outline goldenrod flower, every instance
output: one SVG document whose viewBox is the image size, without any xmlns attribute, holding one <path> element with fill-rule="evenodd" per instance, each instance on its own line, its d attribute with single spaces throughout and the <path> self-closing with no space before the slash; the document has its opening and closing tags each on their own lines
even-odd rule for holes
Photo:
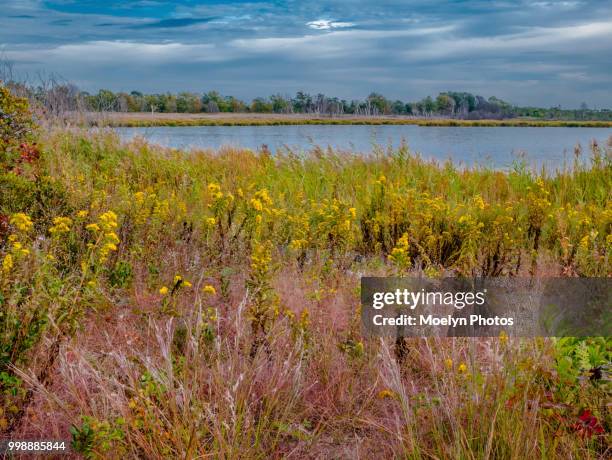
<svg viewBox="0 0 612 460">
<path fill-rule="evenodd" d="M 82 218 L 84 218 L 88 216 L 89 212 L 86 210 L 81 210 L 77 213 L 77 217 Z"/>
<path fill-rule="evenodd" d="M 97 224 L 93 223 L 91 224 L 89 224 L 85 227 L 87 231 L 97 232 L 101 229 L 100 228 Z"/>
<path fill-rule="evenodd" d="M 258 199 L 256 198 L 252 198 L 250 202 L 252 207 L 257 211 L 259 211 L 259 212 L 263 210 L 263 206 L 262 202 Z"/>
<path fill-rule="evenodd" d="M 105 234 L 106 240 L 110 243 L 119 244 L 120 242 L 120 240 L 115 232 L 110 232 Z"/>
<path fill-rule="evenodd" d="M 381 399 L 392 398 L 396 398 L 397 396 L 395 392 L 389 389 L 383 389 L 385 390 L 381 390 L 378 394 L 378 398 Z"/>
<path fill-rule="evenodd" d="M 25 232 L 29 231 L 33 227 L 33 223 L 30 218 L 30 217 L 23 213 L 17 213 L 12 216 L 10 220 L 10 224 L 14 225 L 18 230 Z"/>
<path fill-rule="evenodd" d="M 473 199 L 473 201 L 475 205 L 478 209 L 483 210 L 485 209 L 485 203 L 483 199 L 480 195 L 476 195 Z"/>
<path fill-rule="evenodd" d="M 12 269 L 14 264 L 13 263 L 13 259 L 11 254 L 7 254 L 4 258 L 2 264 L 2 268 L 5 273 L 9 273 Z"/>
<path fill-rule="evenodd" d="M 57 217 L 53 219 L 54 226 L 49 229 L 50 234 L 54 236 L 70 232 L 70 226 L 72 223 L 72 219 L 65 217 Z"/>
</svg>

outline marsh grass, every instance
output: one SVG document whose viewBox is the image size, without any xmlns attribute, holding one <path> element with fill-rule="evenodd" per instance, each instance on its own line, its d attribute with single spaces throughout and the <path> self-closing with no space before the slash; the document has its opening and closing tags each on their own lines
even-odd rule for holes
<svg viewBox="0 0 612 460">
<path fill-rule="evenodd" d="M 571 120 L 546 120 L 525 118 L 496 120 L 489 119 L 479 120 L 472 120 L 441 118 L 395 117 L 376 116 L 366 117 L 342 116 L 293 115 L 271 114 L 217 114 L 209 115 L 128 113 L 109 113 L 81 113 L 72 120 L 79 124 L 88 126 L 115 127 L 147 127 L 214 126 L 267 126 L 290 125 L 408 125 L 431 126 L 478 127 L 596 127 L 607 128 L 612 127 L 612 122 L 608 121 Z"/>
<path fill-rule="evenodd" d="M 34 355 L 57 337 L 57 328 L 42 328 L 25 356 L 10 369 L 21 398 L 3 396 L 3 411 L 9 419 L 11 405 L 21 405 L 19 423 L 11 425 L 11 436 L 45 432 L 52 425 L 65 438 L 68 426 L 76 450 L 91 458 L 547 458 L 604 458 L 609 455 L 609 380 L 588 378 L 593 368 L 609 366 L 610 342 L 591 340 L 560 344 L 553 339 L 412 339 L 405 341 L 405 355 L 399 360 L 393 342 L 362 336 L 359 314 L 359 275 L 611 276 L 612 169 L 609 146 L 594 146 L 587 161 L 581 158 L 557 172 L 533 171 L 519 162 L 509 172 L 425 161 L 404 148 L 363 156 L 316 149 L 306 154 L 256 152 L 231 148 L 187 153 L 150 145 L 139 139 L 123 145 L 115 133 L 63 129 L 46 132 L 41 139 L 40 172 L 4 173 L 7 193 L 16 193 L 11 181 L 34 188 L 43 175 L 61 197 L 41 204 L 37 194 L 23 196 L 17 207 L 6 193 L 0 199 L 0 213 L 13 216 L 7 232 L 0 234 L 0 260 L 26 247 L 29 254 L 12 258 L 12 267 L 2 272 L 0 291 L 14 312 L 32 311 L 59 298 L 73 310 L 56 349 L 50 379 L 42 382 Z M 19 235 L 14 215 L 20 212 L 33 220 L 27 234 Z M 66 315 L 50 310 L 50 322 L 61 325 Z M 45 289 L 30 279 L 50 279 Z"/>
</svg>

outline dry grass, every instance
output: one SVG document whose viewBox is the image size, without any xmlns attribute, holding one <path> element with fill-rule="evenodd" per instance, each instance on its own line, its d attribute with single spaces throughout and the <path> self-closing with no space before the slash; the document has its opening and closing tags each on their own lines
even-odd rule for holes
<svg viewBox="0 0 612 460">
<path fill-rule="evenodd" d="M 484 120 L 468 120 L 441 118 L 423 118 L 407 116 L 363 116 L 341 115 L 281 114 L 240 113 L 198 114 L 176 113 L 121 113 L 117 112 L 97 113 L 78 114 L 71 118 L 78 123 L 90 126 L 137 127 L 170 126 L 253 126 L 276 125 L 400 125 L 476 127 L 491 127 L 595 127 L 608 128 L 612 127 L 612 121 L 577 121 L 526 119 Z"/>
<path fill-rule="evenodd" d="M 64 322 L 60 307 L 48 311 L 58 328 L 49 326 L 32 351 L 10 369 L 23 382 L 15 387 L 34 391 L 21 398 L 4 396 L 3 404 L 22 404 L 26 410 L 9 433 L 11 437 L 71 437 L 77 450 L 92 458 L 388 458 L 440 459 L 607 458 L 609 434 L 580 429 L 577 418 L 587 408 L 607 430 L 610 424 L 608 383 L 589 381 L 588 374 L 556 340 L 482 339 L 409 339 L 407 357 L 397 358 L 393 342 L 363 336 L 360 325 L 358 285 L 361 274 L 442 276 L 460 274 L 609 276 L 612 220 L 610 151 L 597 147 L 587 167 L 578 162 L 555 175 L 533 172 L 521 164 L 508 173 L 483 169 L 462 169 L 421 160 L 404 150 L 365 157 L 316 151 L 304 157 L 280 156 L 230 149 L 189 154 L 147 145 L 141 141 L 121 146 L 116 135 L 63 130 L 45 134 L 41 141 L 43 158 L 6 182 L 0 212 L 31 214 L 33 226 L 23 231 L 10 227 L 29 251 L 0 278 L 0 291 L 7 300 L 23 296 L 18 313 L 65 304 L 73 322 Z M 39 378 L 50 343 L 59 343 L 47 379 Z M 0 259 L 16 249 L 1 235 Z M 59 215 L 71 219 L 65 232 L 54 219 Z M 558 362 L 570 358 L 570 372 L 563 374 Z M 576 344 L 595 353 L 598 342 Z"/>
</svg>

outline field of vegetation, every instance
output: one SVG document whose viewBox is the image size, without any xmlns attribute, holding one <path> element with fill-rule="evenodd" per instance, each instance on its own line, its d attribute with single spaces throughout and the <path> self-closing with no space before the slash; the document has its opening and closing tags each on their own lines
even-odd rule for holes
<svg viewBox="0 0 612 460">
<path fill-rule="evenodd" d="M 112 131 L 35 127 L 25 103 L 0 86 L 0 425 L 3 439 L 70 439 L 73 450 L 89 458 L 390 458 L 437 459 L 610 458 L 610 378 L 611 338 L 518 339 L 509 337 L 408 339 L 398 342 L 364 336 L 360 325 L 359 282 L 361 275 L 612 276 L 612 161 L 610 144 L 577 154 L 576 163 L 554 173 L 535 172 L 519 162 L 508 172 L 485 169 L 459 169 L 448 163 L 426 162 L 403 148 L 362 156 L 315 150 L 305 156 L 231 149 L 188 153 L 149 145 L 140 139 L 124 145 Z"/>
<path fill-rule="evenodd" d="M 594 127 L 608 128 L 612 127 L 612 121 L 550 120 L 544 120 L 532 118 L 516 118 L 499 120 L 487 119 L 468 120 L 453 118 L 425 118 L 402 116 L 372 116 L 293 114 L 229 113 L 201 114 L 171 113 L 154 113 L 91 112 L 83 114 L 79 113 L 72 117 L 74 123 L 87 126 L 114 127 L 150 127 L 165 126 L 169 127 L 192 126 L 262 126 L 285 125 L 408 125 L 431 126 L 486 127 Z"/>
</svg>

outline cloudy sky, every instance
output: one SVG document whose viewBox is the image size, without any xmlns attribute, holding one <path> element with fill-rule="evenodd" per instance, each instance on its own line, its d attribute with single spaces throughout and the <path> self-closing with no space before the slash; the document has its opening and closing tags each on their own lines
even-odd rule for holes
<svg viewBox="0 0 612 460">
<path fill-rule="evenodd" d="M 495 95 L 517 104 L 574 107 L 585 101 L 591 107 L 612 107 L 612 1 L 458 0 L 366 0 L 251 1 L 67 0 L 0 0 L 0 59 L 11 62 L 16 73 L 31 78 L 40 72 L 58 74 L 90 92 L 104 87 L 112 90 L 158 92 L 186 90 L 200 92 L 213 89 L 247 99 L 274 93 L 292 94 L 299 90 L 324 93 L 349 99 L 363 97 L 373 90 L 391 97 L 410 101 L 446 90 L 469 91 L 487 96 Z"/>
</svg>

